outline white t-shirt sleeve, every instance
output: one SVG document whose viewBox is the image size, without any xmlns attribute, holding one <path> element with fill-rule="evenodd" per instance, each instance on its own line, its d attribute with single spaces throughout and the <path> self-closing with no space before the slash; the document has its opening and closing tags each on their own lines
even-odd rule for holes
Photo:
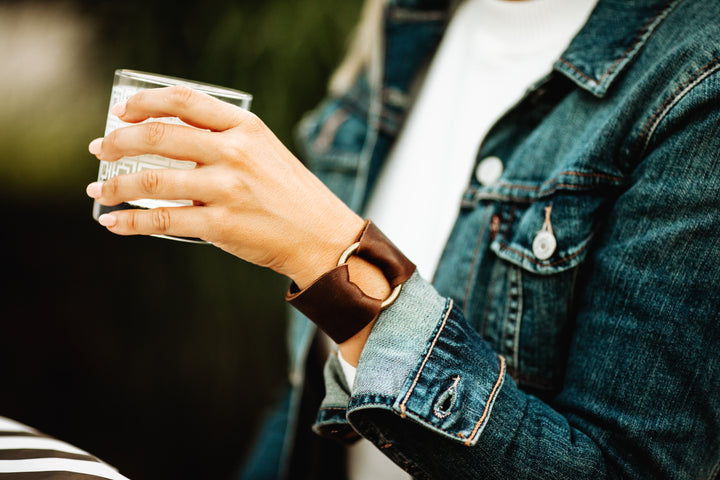
<svg viewBox="0 0 720 480">
<path fill-rule="evenodd" d="M 343 372 L 351 392 L 354 384 L 354 380 L 356 372 L 356 368 L 350 364 L 344 359 L 338 350 L 338 358 Z"/>
</svg>

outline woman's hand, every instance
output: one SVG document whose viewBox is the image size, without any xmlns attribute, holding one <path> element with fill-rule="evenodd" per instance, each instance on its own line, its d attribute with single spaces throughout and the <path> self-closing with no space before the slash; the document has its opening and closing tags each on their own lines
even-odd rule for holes
<svg viewBox="0 0 720 480">
<path fill-rule="evenodd" d="M 138 123 L 153 117 L 178 117 L 190 126 L 148 122 L 117 129 L 104 138 L 94 140 L 88 149 L 101 160 L 114 161 L 126 156 L 149 154 L 197 162 L 197 168 L 190 170 L 154 169 L 120 176 L 88 185 L 87 193 L 103 205 L 113 205 L 142 198 L 165 199 L 192 199 L 195 206 L 162 208 L 147 210 L 120 210 L 102 216 L 99 221 L 112 232 L 121 235 L 158 234 L 201 238 L 244 260 L 270 268 L 291 278 L 302 288 L 333 267 L 343 250 L 354 241 L 364 222 L 321 183 L 275 136 L 259 118 L 249 112 L 183 86 L 144 90 L 123 103 L 113 107 L 113 113 L 125 122 Z"/>
</svg>

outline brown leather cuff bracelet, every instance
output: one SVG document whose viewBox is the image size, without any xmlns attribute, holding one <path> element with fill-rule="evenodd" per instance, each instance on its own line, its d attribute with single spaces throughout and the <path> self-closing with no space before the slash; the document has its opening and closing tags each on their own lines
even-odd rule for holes
<svg viewBox="0 0 720 480">
<path fill-rule="evenodd" d="M 294 282 L 290 285 L 286 300 L 316 324 L 337 343 L 341 343 L 350 338 L 376 318 L 382 310 L 394 302 L 403 284 L 415 271 L 415 265 L 406 258 L 374 224 L 367 220 L 357 242 L 350 246 L 341 256 L 337 267 L 326 273 L 304 290 L 300 290 Z M 368 296 L 355 284 L 350 281 L 346 262 L 348 257 L 353 254 L 380 268 L 392 289 L 390 296 L 385 301 Z"/>
</svg>

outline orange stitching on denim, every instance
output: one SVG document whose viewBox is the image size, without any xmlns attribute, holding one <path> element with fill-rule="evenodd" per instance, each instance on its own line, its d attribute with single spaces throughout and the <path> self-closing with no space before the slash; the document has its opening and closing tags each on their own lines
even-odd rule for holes
<svg viewBox="0 0 720 480">
<path fill-rule="evenodd" d="M 606 77 L 612 74 L 613 72 L 622 61 L 630 55 L 630 54 L 641 41 L 649 31 L 651 27 L 660 16 L 666 13 L 672 4 L 678 0 L 669 0 L 663 8 L 654 15 L 643 27 L 632 43 L 620 57 L 596 80 L 582 71 L 568 60 L 562 56 L 559 60 L 563 63 L 570 67 L 582 76 L 591 82 L 597 85 L 600 85 Z"/>
<path fill-rule="evenodd" d="M 401 411 L 401 418 L 406 418 L 406 404 L 419 379 L 420 376 L 430 356 L 439 337 L 443 330 L 452 309 L 454 301 L 450 299 L 447 309 L 437 333 L 434 338 L 417 374 L 416 375 L 411 386 L 399 407 Z"/>
<path fill-rule="evenodd" d="M 607 179 L 612 181 L 616 181 L 620 182 L 623 181 L 623 177 L 620 177 L 601 173 L 591 172 L 590 173 L 570 171 L 564 171 L 559 175 L 567 175 L 585 177 L 595 177 Z M 550 182 L 544 182 L 547 183 L 552 183 Z"/>
<path fill-rule="evenodd" d="M 545 263 L 537 261 L 534 257 L 529 256 L 518 250 L 513 248 L 506 244 L 500 241 L 500 248 L 504 250 L 508 250 L 516 254 L 538 266 L 552 267 L 565 262 L 572 259 L 580 254 L 586 250 L 589 244 L 589 241 L 583 247 L 573 254 L 550 263 Z"/>
<path fill-rule="evenodd" d="M 586 79 L 591 82 L 595 84 L 599 84 L 599 82 L 582 71 L 568 60 L 564 57 L 560 57 L 560 62 L 566 65 L 572 69 Z"/>
<path fill-rule="evenodd" d="M 662 113 L 667 113 L 668 109 L 672 103 L 680 98 L 679 94 L 688 87 L 693 85 L 693 83 L 704 80 L 704 74 L 711 74 L 714 67 L 719 67 L 720 57 L 716 57 L 684 82 L 677 87 L 663 103 L 653 114 L 643 127 L 639 139 L 642 149 L 639 154 L 642 155 L 650 142 L 650 137 L 646 138 L 650 130 L 654 130 L 657 126 L 663 120 L 658 118 L 664 114 Z"/>
<path fill-rule="evenodd" d="M 653 114 L 642 130 L 640 139 L 644 138 L 651 124 L 654 123 L 655 118 L 659 116 L 666 107 L 675 99 L 677 94 L 694 82 L 697 78 L 701 77 L 704 73 L 712 68 L 714 64 L 720 60 L 720 57 L 716 57 L 705 65 L 703 68 L 696 72 L 684 82 L 679 85 Z"/>
<path fill-rule="evenodd" d="M 505 373 L 505 366 L 506 366 L 504 357 L 497 355 L 500 360 L 500 370 L 497 381 L 494 386 L 486 403 L 483 414 L 479 420 L 476 424 L 471 434 L 469 439 L 465 443 L 465 445 L 470 446 L 473 438 L 476 434 L 484 422 L 490 410 L 490 406 L 493 402 L 496 396 L 500 386 L 503 382 L 503 380 Z"/>
<path fill-rule="evenodd" d="M 551 188 L 539 194 L 538 195 L 537 199 L 542 199 L 552 195 L 556 193 L 559 189 L 576 190 L 589 190 L 592 186 L 581 185 L 562 183 L 555 185 Z"/>
<path fill-rule="evenodd" d="M 557 176 L 545 181 L 539 186 L 532 186 L 500 182 L 498 185 L 511 189 L 513 189 L 536 192 L 542 190 L 542 185 L 551 185 L 557 182 L 559 177 L 563 175 L 574 176 L 588 178 L 600 178 L 616 182 L 622 182 L 623 178 L 621 177 L 609 175 L 601 173 L 591 172 L 590 173 L 570 171 L 564 171 Z M 563 183 L 558 183 L 550 191 L 542 193 L 545 195 L 552 193 L 559 188 L 581 189 L 588 188 L 588 186 Z"/>
</svg>

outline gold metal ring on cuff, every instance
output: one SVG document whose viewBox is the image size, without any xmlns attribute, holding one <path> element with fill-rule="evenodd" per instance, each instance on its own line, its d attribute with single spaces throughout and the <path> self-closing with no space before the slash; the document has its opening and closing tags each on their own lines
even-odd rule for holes
<svg viewBox="0 0 720 480">
<path fill-rule="evenodd" d="M 381 311 L 393 304 L 398 297 L 402 288 L 402 284 L 399 284 L 394 288 L 390 294 L 381 304 Z M 338 261 L 337 266 L 345 264 L 348 260 L 351 255 L 359 248 L 360 242 L 356 242 L 351 245 L 343 252 Z"/>
</svg>

